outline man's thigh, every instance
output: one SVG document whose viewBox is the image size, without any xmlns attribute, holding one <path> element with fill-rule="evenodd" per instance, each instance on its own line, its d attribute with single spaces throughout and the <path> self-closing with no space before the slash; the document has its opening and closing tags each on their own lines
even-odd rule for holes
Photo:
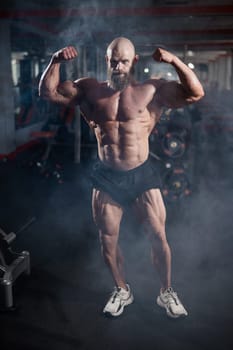
<svg viewBox="0 0 233 350">
<path fill-rule="evenodd" d="M 137 198 L 134 206 L 138 216 L 142 224 L 149 228 L 150 227 L 156 230 L 160 230 L 165 227 L 166 214 L 166 210 L 163 199 L 161 193 L 159 189 L 151 189 L 146 191 Z"/>
</svg>

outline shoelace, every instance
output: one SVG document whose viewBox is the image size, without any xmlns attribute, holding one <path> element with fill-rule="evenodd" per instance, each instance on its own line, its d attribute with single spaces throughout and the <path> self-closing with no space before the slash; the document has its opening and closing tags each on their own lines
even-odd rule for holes
<svg viewBox="0 0 233 350">
<path fill-rule="evenodd" d="M 173 291 L 173 290 L 171 287 L 166 290 L 167 297 L 168 299 L 172 299 L 173 302 L 174 300 L 177 306 L 179 304 L 179 300 L 177 296 L 177 293 Z"/>
<path fill-rule="evenodd" d="M 114 287 L 114 290 L 111 295 L 112 301 L 113 304 L 118 297 L 120 300 L 120 294 L 121 290 L 119 289 L 117 288 L 119 287 Z"/>
<path fill-rule="evenodd" d="M 112 301 L 113 304 L 118 296 L 119 298 L 120 289 L 119 291 L 117 287 L 115 287 L 114 290 L 111 295 Z"/>
</svg>

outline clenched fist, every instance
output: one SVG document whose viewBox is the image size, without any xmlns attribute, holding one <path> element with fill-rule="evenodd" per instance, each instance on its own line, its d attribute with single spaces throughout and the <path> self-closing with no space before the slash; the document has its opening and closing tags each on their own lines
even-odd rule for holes
<svg viewBox="0 0 233 350">
<path fill-rule="evenodd" d="M 78 55 L 78 53 L 76 49 L 72 46 L 68 46 L 66 47 L 61 49 L 54 53 L 52 57 L 53 62 L 58 63 L 64 61 L 71 60 L 77 57 Z"/>
<path fill-rule="evenodd" d="M 171 53 L 161 48 L 157 48 L 153 54 L 152 57 L 153 57 L 155 61 L 167 63 L 172 63 L 173 59 L 174 59 L 174 55 Z"/>
</svg>

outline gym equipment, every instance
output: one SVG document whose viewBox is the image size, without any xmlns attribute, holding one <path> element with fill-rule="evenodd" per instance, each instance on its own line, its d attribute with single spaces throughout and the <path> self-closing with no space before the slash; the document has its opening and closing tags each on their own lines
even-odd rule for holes
<svg viewBox="0 0 233 350">
<path fill-rule="evenodd" d="M 182 157 L 186 149 L 186 144 L 183 135 L 182 135 L 179 133 L 172 132 L 168 132 L 163 139 L 162 143 L 162 147 L 165 154 L 170 157 L 173 158 Z"/>
<path fill-rule="evenodd" d="M 10 232 L 9 234 L 5 233 L 0 227 L 0 305 L 1 309 L 8 310 L 14 309 L 13 294 L 13 284 L 18 277 L 23 273 L 30 276 L 30 253 L 26 250 L 19 253 L 13 251 L 11 247 L 11 243 L 15 240 L 17 234 L 18 234 L 24 230 L 35 221 L 35 217 L 33 217 L 23 226 L 16 232 L 18 233 Z"/>
<path fill-rule="evenodd" d="M 53 146 L 59 144 L 56 140 L 57 131 L 52 130 L 54 131 L 35 131 L 31 133 L 31 136 L 35 139 L 41 140 L 40 141 L 42 146 L 45 146 L 45 149 L 42 154 L 35 154 L 34 159 L 30 161 L 30 166 L 31 166 L 35 165 L 41 175 L 45 176 L 46 178 L 50 177 L 54 177 L 60 184 L 63 183 L 62 174 L 62 165 L 58 162 L 56 160 L 52 159 L 52 150 Z"/>
<path fill-rule="evenodd" d="M 174 166 L 174 167 L 171 166 L 163 178 L 163 192 L 162 190 L 165 199 L 170 202 L 173 202 L 180 198 L 185 196 L 189 196 L 191 194 L 191 190 L 189 180 L 187 174 L 186 174 L 184 169 L 181 167 Z"/>
</svg>

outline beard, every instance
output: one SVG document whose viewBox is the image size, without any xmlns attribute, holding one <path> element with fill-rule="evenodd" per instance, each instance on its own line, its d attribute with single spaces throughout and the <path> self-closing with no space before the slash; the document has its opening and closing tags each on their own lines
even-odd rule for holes
<svg viewBox="0 0 233 350">
<path fill-rule="evenodd" d="M 132 67 L 129 73 L 123 73 L 111 71 L 109 68 L 108 73 L 108 80 L 110 84 L 111 87 L 115 90 L 122 90 L 129 85 L 129 84 L 132 79 L 134 71 L 133 67 Z"/>
</svg>

